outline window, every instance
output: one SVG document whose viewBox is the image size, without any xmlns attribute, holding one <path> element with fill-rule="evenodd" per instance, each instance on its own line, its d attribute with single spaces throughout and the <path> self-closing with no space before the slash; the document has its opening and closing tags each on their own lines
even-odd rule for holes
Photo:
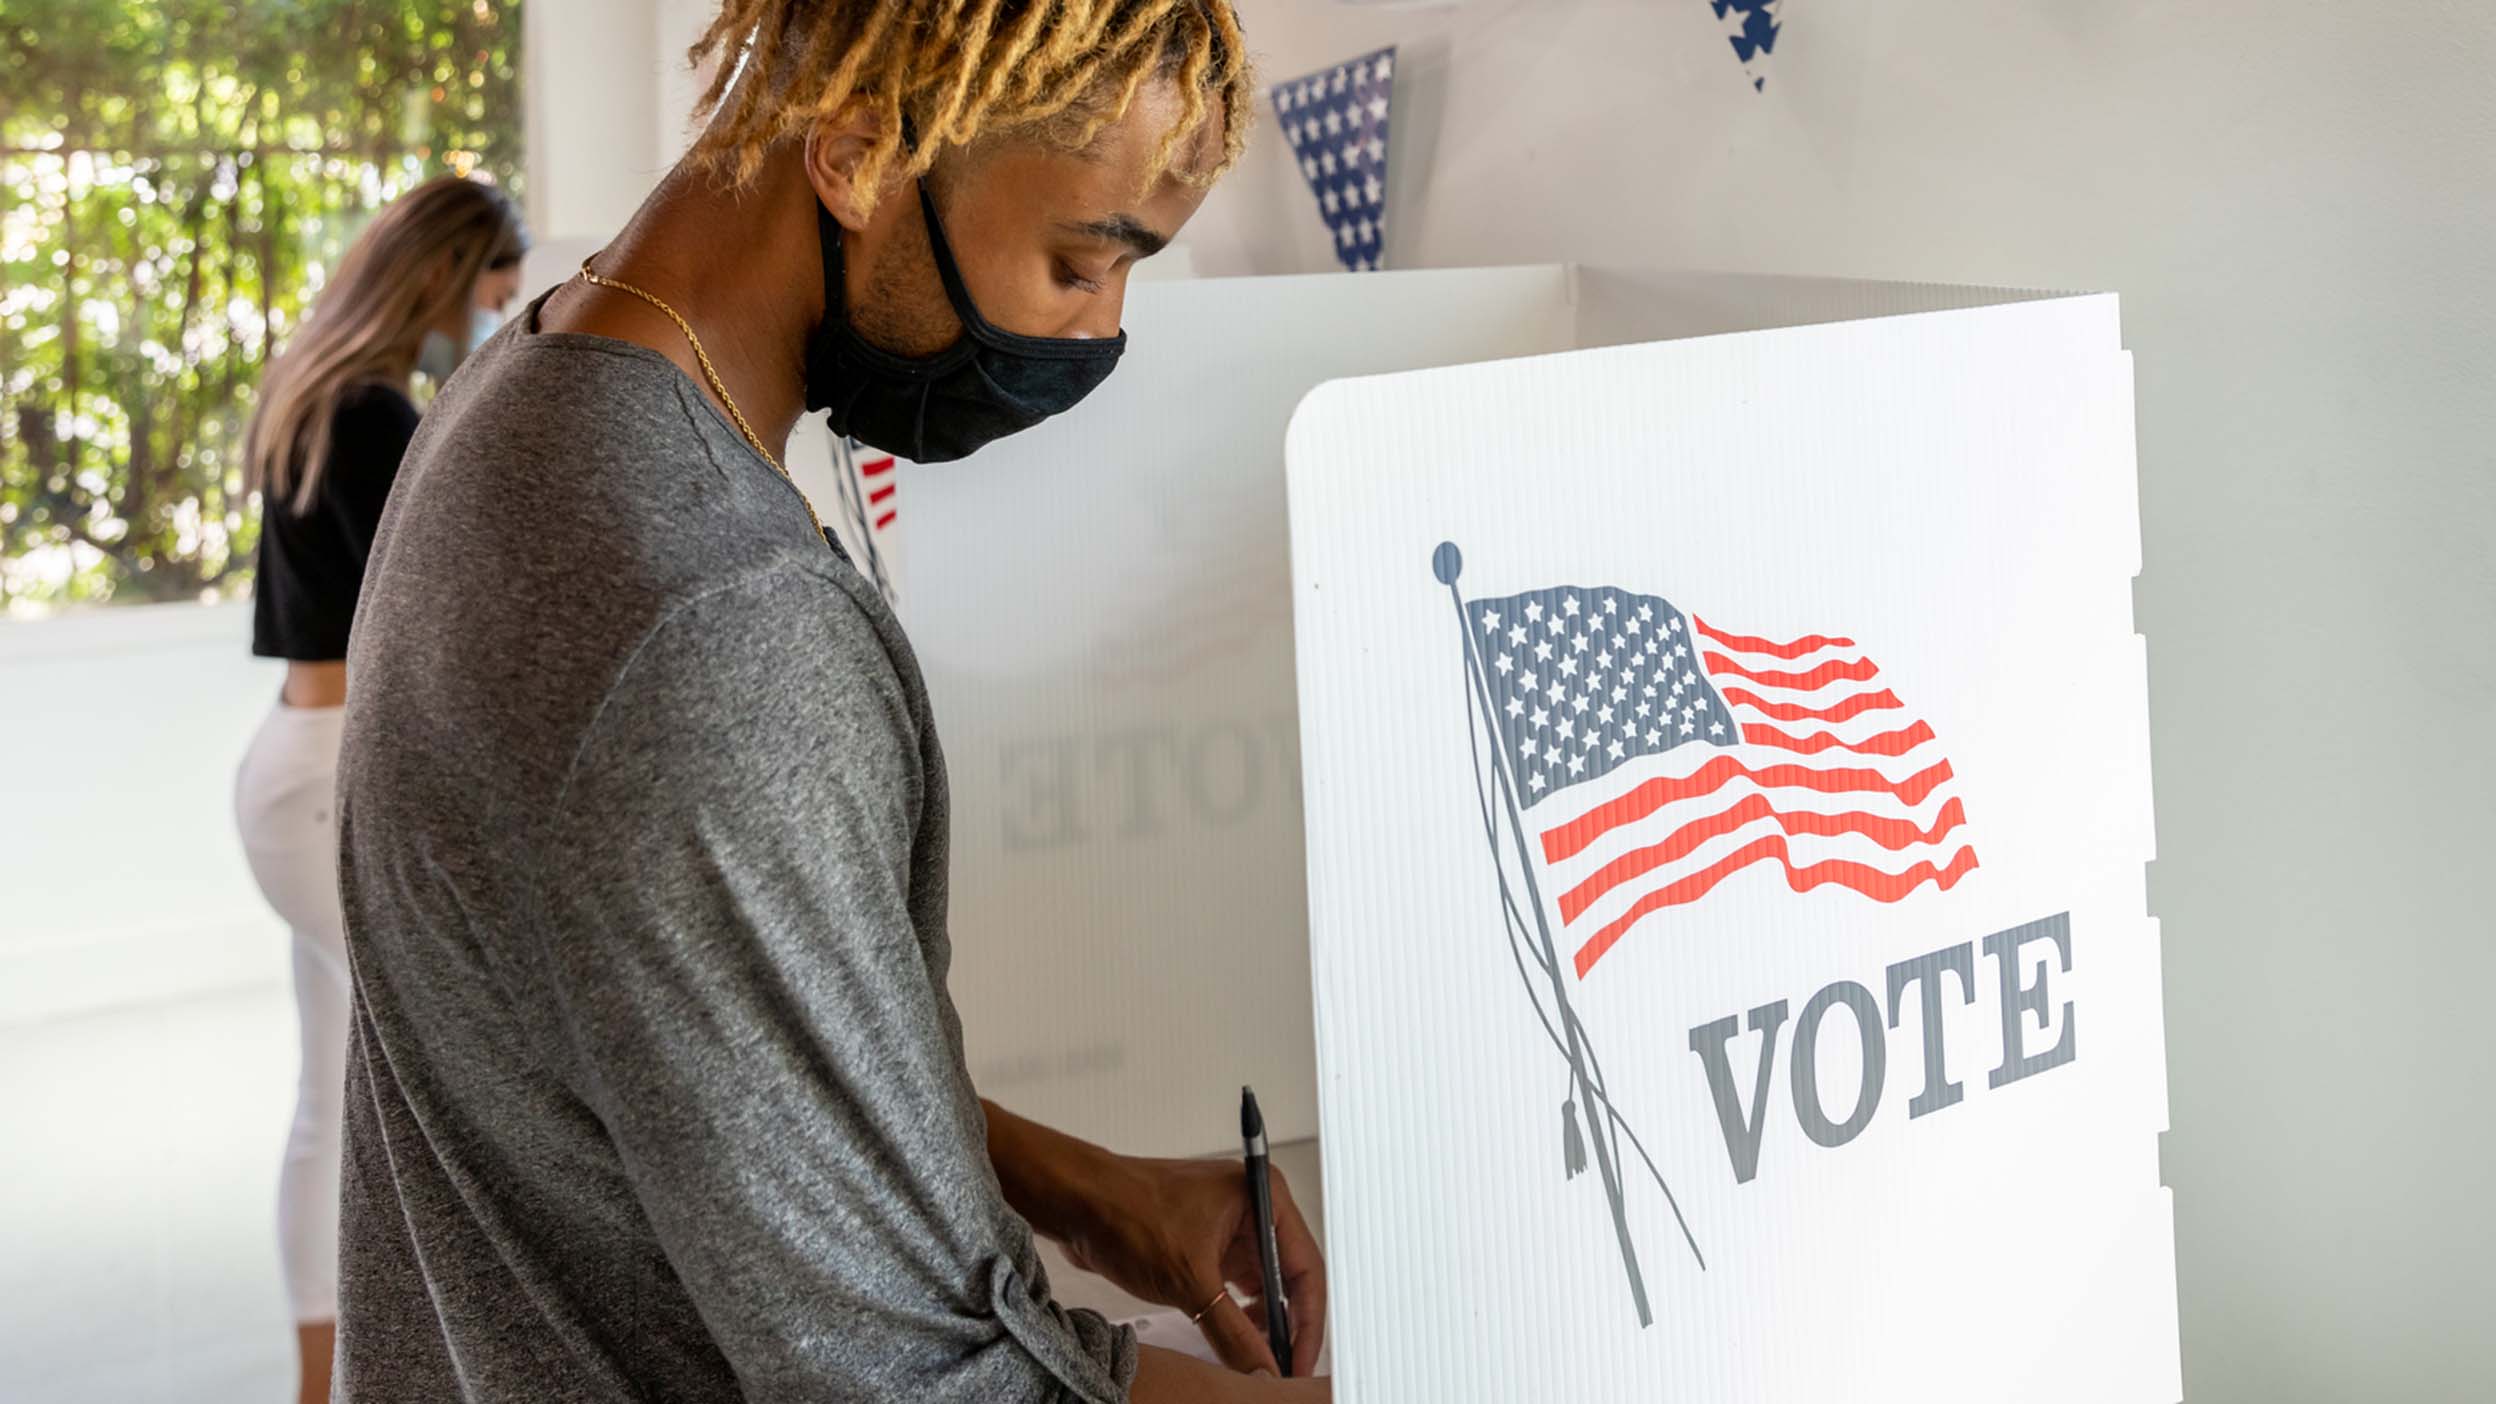
<svg viewBox="0 0 2496 1404">
<path fill-rule="evenodd" d="M 449 169 L 516 187 L 521 173 L 520 0 L 10 0 L 0 18 L 0 613 L 22 617 L 74 604 L 217 600 L 246 589 L 258 519 L 242 488 L 241 442 L 263 360 L 311 306 L 327 268 L 370 213 L 422 179 Z"/>
</svg>

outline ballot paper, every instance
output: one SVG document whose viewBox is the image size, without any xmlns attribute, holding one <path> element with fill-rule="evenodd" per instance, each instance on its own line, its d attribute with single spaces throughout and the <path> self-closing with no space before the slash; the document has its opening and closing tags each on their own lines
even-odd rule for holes
<svg viewBox="0 0 2496 1404">
<path fill-rule="evenodd" d="M 1221 1363 L 1198 1325 L 1190 1321 L 1186 1313 L 1174 1310 L 1167 1310 L 1129 1319 L 1124 1323 L 1135 1330 L 1139 1345 L 1158 1347 L 1212 1363 Z M 1322 1350 L 1312 1376 L 1331 1375 L 1330 1350 Z M 1252 1320 L 1261 1321 L 1261 1316 L 1252 1313 Z"/>
<path fill-rule="evenodd" d="M 1197 1359 L 1218 1363 L 1218 1359 L 1199 1327 L 1183 1312 L 1169 1310 L 1138 1317 L 1124 1323 L 1135 1330 L 1138 1344 L 1165 1349 Z"/>
</svg>

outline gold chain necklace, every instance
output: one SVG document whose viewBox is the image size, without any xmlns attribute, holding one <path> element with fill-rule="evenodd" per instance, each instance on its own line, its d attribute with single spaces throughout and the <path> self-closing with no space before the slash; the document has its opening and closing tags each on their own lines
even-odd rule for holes
<svg viewBox="0 0 2496 1404">
<path fill-rule="evenodd" d="M 811 501 L 787 469 L 765 446 L 742 413 L 712 363 L 700 339 L 686 319 L 664 301 L 646 290 L 596 273 L 585 259 L 577 275 L 590 284 L 627 293 L 648 303 L 672 320 L 689 343 L 712 391 L 727 409 L 737 428 L 756 453 L 788 482 L 804 504 L 818 537 L 823 533 L 822 524 Z"/>
</svg>

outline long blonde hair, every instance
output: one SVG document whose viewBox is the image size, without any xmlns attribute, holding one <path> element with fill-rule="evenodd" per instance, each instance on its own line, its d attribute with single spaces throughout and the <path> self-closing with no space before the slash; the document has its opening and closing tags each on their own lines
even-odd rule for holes
<svg viewBox="0 0 2496 1404">
<path fill-rule="evenodd" d="M 516 263 L 528 249 L 528 236 L 510 196 L 492 186 L 455 176 L 441 176 L 419 185 L 388 205 L 352 242 L 310 316 L 265 371 L 244 447 L 247 486 L 300 516 L 316 498 L 327 455 L 335 408 L 346 395 L 368 384 L 401 382 L 419 356 L 425 334 L 466 306 L 482 273 Z"/>
</svg>

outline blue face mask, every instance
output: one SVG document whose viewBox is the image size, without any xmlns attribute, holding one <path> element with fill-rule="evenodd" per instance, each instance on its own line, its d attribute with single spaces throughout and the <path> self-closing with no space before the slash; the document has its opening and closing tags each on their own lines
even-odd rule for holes
<svg viewBox="0 0 2496 1404">
<path fill-rule="evenodd" d="M 447 381 L 454 370 L 488 340 L 501 325 L 500 313 L 481 307 L 471 307 L 469 326 L 464 343 L 456 343 L 448 336 L 438 331 L 428 331 L 421 346 L 416 368 L 438 386 Z"/>
</svg>

